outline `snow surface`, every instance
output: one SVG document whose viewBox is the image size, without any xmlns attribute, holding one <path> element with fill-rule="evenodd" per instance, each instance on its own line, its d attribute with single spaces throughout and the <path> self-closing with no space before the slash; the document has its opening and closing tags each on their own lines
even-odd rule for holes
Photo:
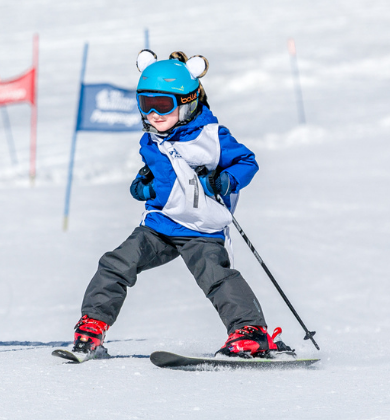
<svg viewBox="0 0 390 420">
<path fill-rule="evenodd" d="M 28 180 L 30 106 L 8 106 L 19 164 L 12 164 L 2 123 L 0 119 L 0 320 L 0 419 L 191 419 L 390 419 L 390 310 L 389 299 L 390 201 L 389 197 L 390 119 L 390 11 L 388 0 L 277 1 L 252 0 L 216 2 L 200 0 L 191 4 L 170 0 L 164 2 L 98 1 L 0 0 L 0 77 L 6 79 L 22 73 L 31 65 L 33 32 L 40 36 L 37 184 L 32 188 Z M 135 66 L 136 55 L 144 46 L 144 28 L 149 28 L 151 48 L 163 59 L 176 49 L 191 55 L 202 54 L 210 60 L 210 71 L 203 80 L 213 111 L 238 139 L 255 151 L 262 169 L 242 195 L 236 217 L 309 329 L 317 331 L 318 352 L 310 341 L 303 341 L 303 331 L 239 235 L 234 231 L 236 265 L 259 297 L 271 329 L 280 325 L 284 330 L 283 339 L 303 357 L 321 357 L 317 368 L 292 370 L 193 372 L 172 371 L 155 368 L 145 356 L 161 348 L 191 355 L 212 355 L 227 338 L 221 321 L 180 260 L 141 275 L 137 286 L 130 291 L 118 321 L 109 331 L 107 347 L 115 359 L 73 366 L 50 356 L 53 346 L 72 341 L 74 324 L 78 321 L 82 296 L 102 254 L 118 246 L 139 222 L 143 206 L 129 196 L 128 187 L 141 164 L 138 154 L 138 134 L 79 134 L 68 233 L 61 231 L 69 151 L 74 124 L 83 44 L 91 43 L 86 80 L 135 87 L 139 76 Z M 299 127 L 287 41 L 292 36 L 296 41 L 307 124 Z"/>
</svg>

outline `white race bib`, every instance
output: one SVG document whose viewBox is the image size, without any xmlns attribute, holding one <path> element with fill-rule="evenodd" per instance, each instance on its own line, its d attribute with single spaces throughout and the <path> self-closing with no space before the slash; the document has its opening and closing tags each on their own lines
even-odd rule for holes
<svg viewBox="0 0 390 420">
<path fill-rule="evenodd" d="M 217 167 L 220 156 L 220 147 L 218 133 L 218 124 L 211 124 L 204 127 L 196 139 L 185 142 L 174 142 L 164 141 L 155 135 L 151 135 L 153 141 L 157 142 L 160 152 L 166 155 L 170 161 L 177 177 L 166 204 L 160 212 L 181 225 L 193 230 L 205 233 L 214 233 L 222 230 L 232 222 L 232 216 L 228 209 L 220 204 L 213 198 L 206 195 L 195 171 L 197 167 L 204 165 L 210 171 Z"/>
</svg>

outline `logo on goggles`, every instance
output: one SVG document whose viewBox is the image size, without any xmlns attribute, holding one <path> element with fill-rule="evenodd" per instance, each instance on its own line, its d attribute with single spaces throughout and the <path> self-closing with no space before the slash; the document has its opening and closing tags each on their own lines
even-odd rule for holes
<svg viewBox="0 0 390 420">
<path fill-rule="evenodd" d="M 180 100 L 182 104 L 185 104 L 191 102 L 197 98 L 197 93 L 195 92 L 186 97 L 180 97 Z"/>
</svg>

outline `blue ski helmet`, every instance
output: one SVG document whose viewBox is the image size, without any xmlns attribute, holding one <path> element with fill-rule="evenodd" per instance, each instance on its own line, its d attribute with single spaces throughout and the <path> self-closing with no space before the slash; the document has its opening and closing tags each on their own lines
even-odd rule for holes
<svg viewBox="0 0 390 420">
<path fill-rule="evenodd" d="M 165 60 L 157 61 L 147 67 L 142 73 L 137 87 L 137 91 L 151 91 L 185 95 L 191 93 L 199 88 L 199 83 L 198 79 L 193 77 L 188 70 L 185 64 L 175 59 Z"/>
</svg>

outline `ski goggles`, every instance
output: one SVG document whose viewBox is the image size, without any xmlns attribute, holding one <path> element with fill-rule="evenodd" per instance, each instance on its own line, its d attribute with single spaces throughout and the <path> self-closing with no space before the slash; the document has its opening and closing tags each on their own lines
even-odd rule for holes
<svg viewBox="0 0 390 420">
<path fill-rule="evenodd" d="M 139 109 L 143 114 L 148 115 L 152 112 L 155 112 L 160 115 L 165 115 L 169 114 L 175 110 L 178 106 L 184 104 L 189 103 L 197 99 L 198 95 L 197 90 L 186 95 L 179 95 L 164 93 L 145 92 L 137 93 L 137 101 Z"/>
</svg>

